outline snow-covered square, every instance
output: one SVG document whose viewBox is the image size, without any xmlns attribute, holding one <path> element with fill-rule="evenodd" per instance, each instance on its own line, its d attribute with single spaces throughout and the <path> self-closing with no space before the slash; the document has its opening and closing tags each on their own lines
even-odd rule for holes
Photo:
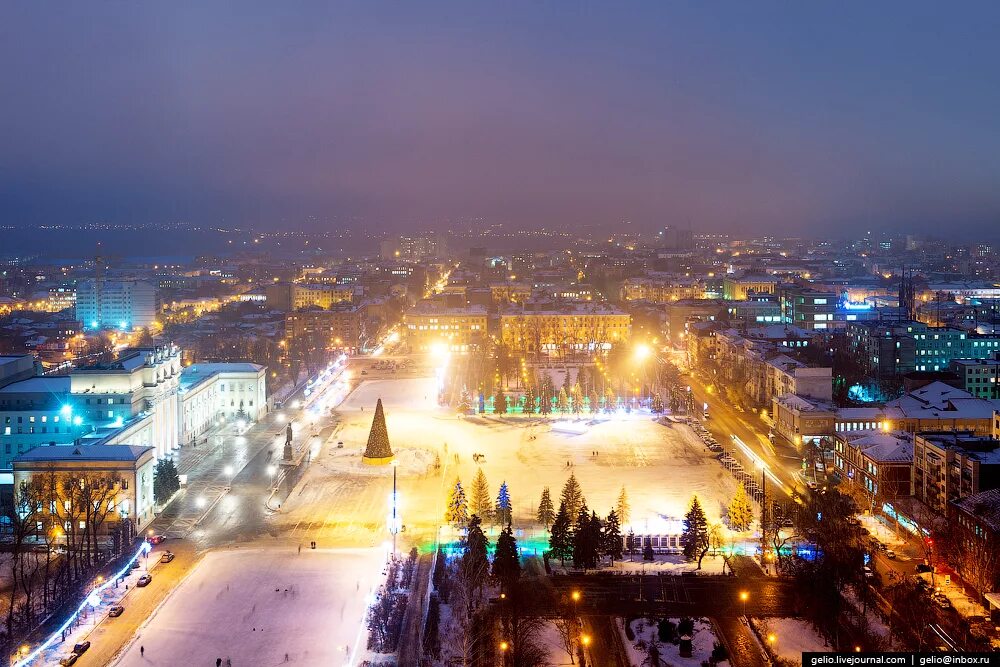
<svg viewBox="0 0 1000 667">
<path fill-rule="evenodd" d="M 387 553 L 381 549 L 310 550 L 256 548 L 209 552 L 192 573 L 139 632 L 117 664 L 126 667 L 214 665 L 219 657 L 237 667 L 287 664 L 296 665 L 345 665 L 364 652 L 363 623 L 368 595 L 381 581 Z"/>
</svg>

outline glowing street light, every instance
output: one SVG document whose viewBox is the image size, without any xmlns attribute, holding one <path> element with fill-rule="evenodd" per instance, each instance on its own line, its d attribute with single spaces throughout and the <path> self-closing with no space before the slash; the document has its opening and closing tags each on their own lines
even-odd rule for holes
<svg viewBox="0 0 1000 667">
<path fill-rule="evenodd" d="M 634 353 L 636 361 L 640 362 L 644 361 L 651 356 L 652 350 L 649 346 L 643 343 L 636 346 Z"/>
<path fill-rule="evenodd" d="M 743 604 L 743 615 L 745 616 L 747 615 L 746 604 L 750 594 L 746 591 L 741 591 L 739 595 L 740 599 Z"/>
</svg>

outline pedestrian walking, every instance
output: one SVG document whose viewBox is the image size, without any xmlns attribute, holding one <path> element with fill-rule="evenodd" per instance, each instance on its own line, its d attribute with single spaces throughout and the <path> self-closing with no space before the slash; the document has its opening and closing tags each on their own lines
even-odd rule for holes
<svg viewBox="0 0 1000 667">
<path fill-rule="evenodd" d="M 222 658 L 220 657 L 218 657 L 216 661 L 216 667 L 221 667 L 222 662 Z"/>
<path fill-rule="evenodd" d="M 302 550 L 302 546 L 300 543 L 298 546 L 298 552 L 300 555 Z"/>
<path fill-rule="evenodd" d="M 140 648 L 140 654 L 142 658 L 144 655 L 144 646 L 141 645 Z"/>
</svg>

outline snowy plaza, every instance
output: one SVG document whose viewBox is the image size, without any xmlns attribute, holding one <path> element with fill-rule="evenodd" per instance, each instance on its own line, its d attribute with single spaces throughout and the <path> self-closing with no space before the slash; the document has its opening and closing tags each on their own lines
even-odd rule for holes
<svg viewBox="0 0 1000 667">
<path fill-rule="evenodd" d="M 259 667 L 287 663 L 303 665 L 347 665 L 364 650 L 364 637 L 359 637 L 369 593 L 381 582 L 386 553 L 382 549 L 316 550 L 242 548 L 208 553 L 186 580 L 171 595 L 137 635 L 116 664 L 122 667 L 141 666 L 215 665 L 216 658 L 229 659 L 234 667 Z"/>
<path fill-rule="evenodd" d="M 736 483 L 685 424 L 658 424 L 648 413 L 589 417 L 503 417 L 491 415 L 458 416 L 453 409 L 437 406 L 434 378 L 364 381 L 337 409 L 339 424 L 322 451 L 274 519 L 294 540 L 320 540 L 323 545 L 372 546 L 387 538 L 385 528 L 392 482 L 392 467 L 365 467 L 360 461 L 378 398 L 383 400 L 390 441 L 397 458 L 400 511 L 407 543 L 432 540 L 443 516 L 446 494 L 458 477 L 467 490 L 479 466 L 485 471 L 494 497 L 501 482 L 507 482 L 512 498 L 515 527 L 532 528 L 540 494 L 547 485 L 555 501 L 570 472 L 579 480 L 589 507 L 604 516 L 614 505 L 622 486 L 626 487 L 632 512 L 631 526 L 637 534 L 679 532 L 679 523 L 693 494 L 698 495 L 710 520 L 719 520 L 735 491 Z M 473 453 L 483 457 L 474 463 Z"/>
</svg>

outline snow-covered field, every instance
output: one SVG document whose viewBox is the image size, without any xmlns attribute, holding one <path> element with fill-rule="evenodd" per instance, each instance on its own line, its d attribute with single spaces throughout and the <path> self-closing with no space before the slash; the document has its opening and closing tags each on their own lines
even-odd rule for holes
<svg viewBox="0 0 1000 667">
<path fill-rule="evenodd" d="M 703 618 L 694 618 L 694 631 L 691 637 L 693 654 L 689 657 L 681 657 L 678 643 L 659 643 L 659 654 L 663 664 L 678 667 L 699 667 L 710 658 L 717 639 L 711 621 Z M 616 619 L 616 624 L 632 665 L 647 665 L 650 657 L 649 646 L 658 635 L 657 620 L 649 619 L 639 619 L 631 621 L 631 627 L 636 639 L 632 642 L 626 636 L 622 619 Z M 728 667 L 729 662 L 724 660 L 717 664 L 721 667 Z M 672 623 L 678 623 L 679 618 L 671 618 Z"/>
<path fill-rule="evenodd" d="M 242 549 L 208 553 L 184 582 L 139 632 L 117 664 L 126 667 L 214 665 L 217 658 L 230 659 L 233 667 L 279 665 L 288 664 L 346 666 L 357 649 L 359 655 L 364 648 L 362 629 L 368 593 L 381 582 L 386 553 L 381 549 L 329 550 L 270 549 Z M 145 655 L 140 657 L 140 646 L 145 648 Z"/>
<path fill-rule="evenodd" d="M 759 636 L 767 643 L 770 651 L 778 657 L 796 663 L 801 662 L 803 652 L 824 652 L 833 650 L 817 632 L 809 622 L 798 618 L 769 618 L 767 619 L 754 619 L 753 623 Z M 772 642 L 769 637 L 774 637 Z"/>
</svg>

